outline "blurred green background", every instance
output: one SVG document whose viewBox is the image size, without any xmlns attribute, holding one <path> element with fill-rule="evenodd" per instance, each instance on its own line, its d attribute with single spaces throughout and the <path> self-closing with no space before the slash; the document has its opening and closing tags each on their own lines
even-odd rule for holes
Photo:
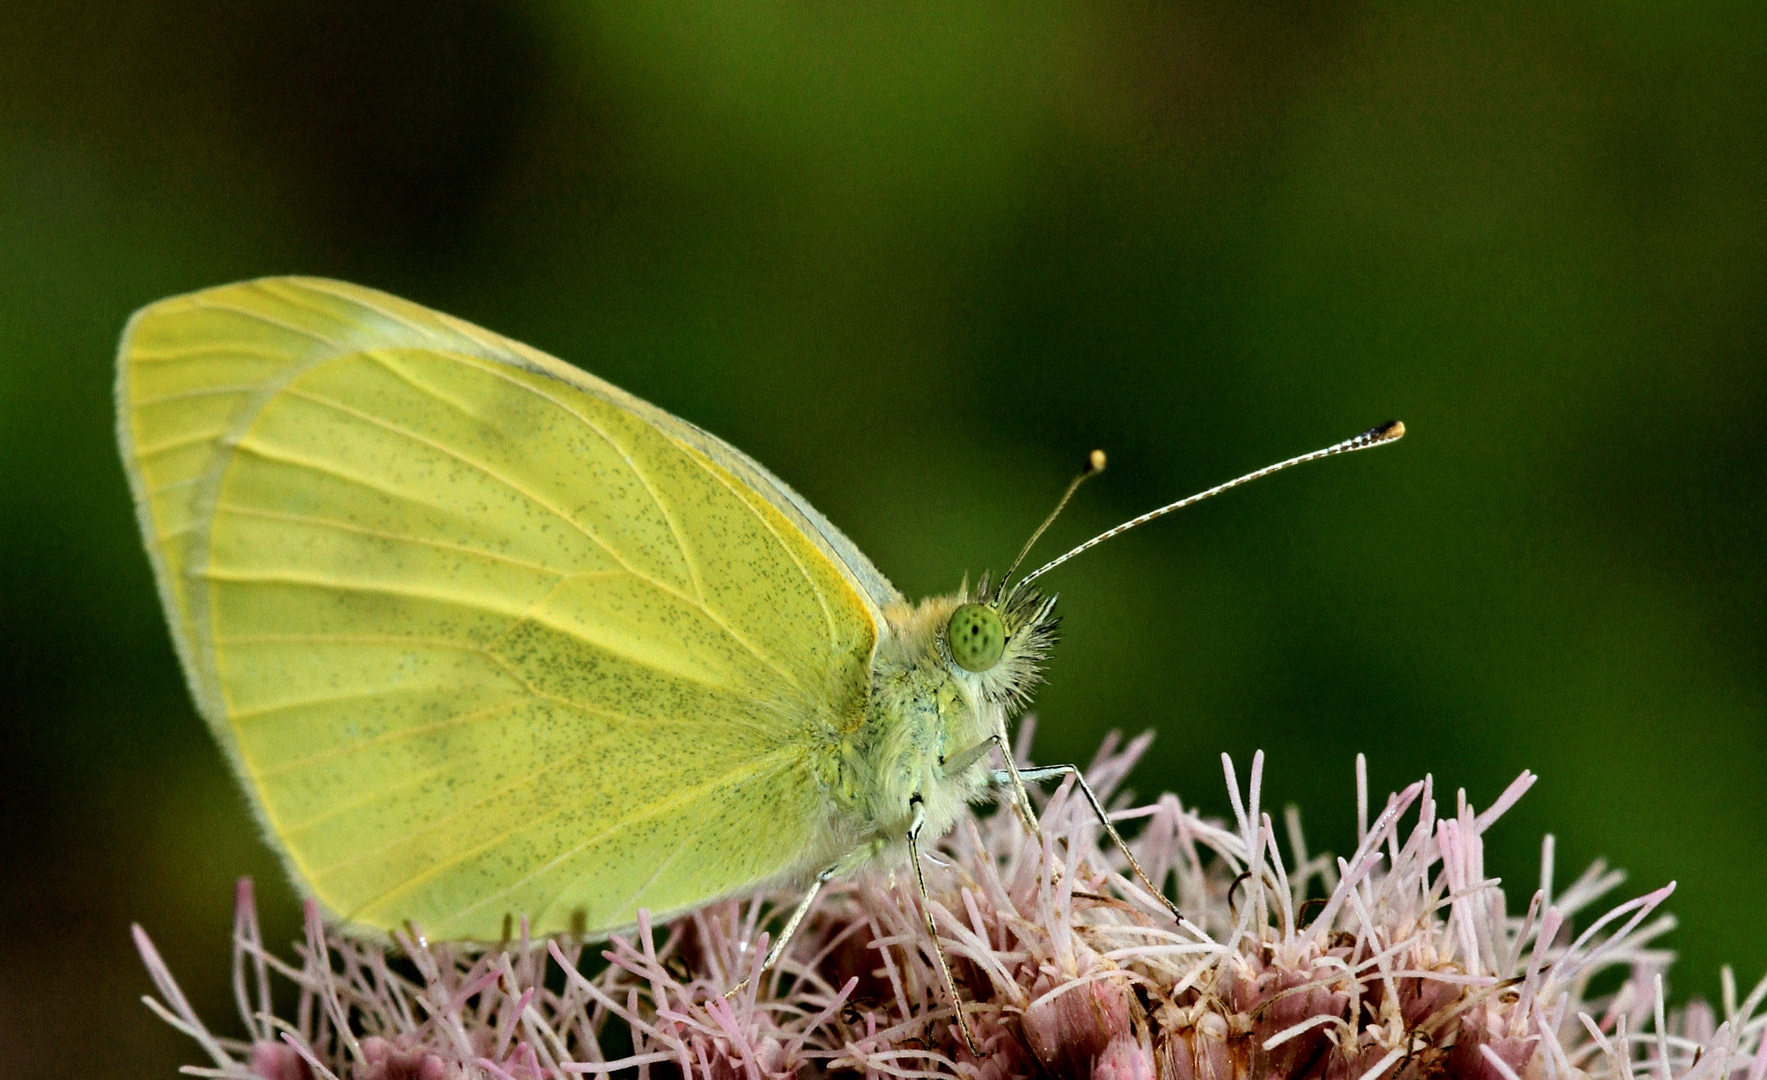
<svg viewBox="0 0 1767 1080">
<path fill-rule="evenodd" d="M 126 926 L 143 921 L 202 1010 L 223 1018 L 231 879 L 257 874 L 274 938 L 294 934 L 294 906 L 180 683 L 112 442 L 112 349 L 128 312 L 163 295 L 258 274 L 311 272 L 375 284 L 559 354 L 730 439 L 797 486 L 911 595 L 1005 563 L 1090 448 L 1104 446 L 1113 463 L 1046 540 L 1047 554 L 1159 502 L 1399 416 L 1413 433 L 1399 446 L 1284 475 L 1115 541 L 1058 574 L 1066 632 L 1040 703 L 1039 759 L 1085 758 L 1107 728 L 1161 732 L 1137 783 L 1225 812 L 1219 755 L 1268 751 L 1267 798 L 1301 804 L 1315 844 L 1352 846 L 1354 753 L 1366 750 L 1380 793 L 1429 772 L 1483 806 L 1524 766 L 1544 779 L 1489 838 L 1489 861 L 1522 904 L 1536 881 L 1541 833 L 1558 835 L 1562 876 L 1601 856 L 1633 871 L 1626 896 L 1677 878 L 1674 993 L 1712 995 L 1725 960 L 1749 983 L 1767 968 L 1767 663 L 1767 512 L 1767 9 L 1755 2 L 1424 5 L 1339 2 L 1038 4 L 756 3 L 35 2 L 22 0 L 0 19 L 0 647 L 5 720 L 0 1036 L 10 1075 L 168 1075 L 196 1049 L 148 1016 Z"/>
</svg>

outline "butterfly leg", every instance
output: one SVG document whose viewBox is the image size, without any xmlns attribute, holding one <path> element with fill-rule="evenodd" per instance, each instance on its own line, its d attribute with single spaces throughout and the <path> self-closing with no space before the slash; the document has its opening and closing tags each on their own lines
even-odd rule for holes
<svg viewBox="0 0 1767 1080">
<path fill-rule="evenodd" d="M 762 972 L 770 971 L 777 963 L 826 883 L 838 874 L 842 868 L 841 863 L 820 871 L 802 899 L 793 911 L 789 919 L 770 949 L 762 965 Z"/>
<path fill-rule="evenodd" d="M 804 896 L 797 905 L 764 959 L 759 974 L 765 974 L 777 964 L 822 890 L 830 880 L 849 872 L 875 856 L 885 846 L 880 842 L 874 842 L 862 846 L 841 860 L 818 873 Z M 746 977 L 724 994 L 724 998 L 731 998 L 747 986 L 749 981 Z"/>
<path fill-rule="evenodd" d="M 925 811 L 921 796 L 917 794 L 911 797 L 913 815 L 906 835 L 910 862 L 919 894 L 926 928 L 949 996 L 952 1002 L 957 1025 L 964 1042 L 972 1055 L 979 1058 L 980 1054 L 963 1011 L 963 1002 L 955 983 L 948 961 L 940 941 L 930 905 L 930 898 L 926 887 L 919 849 L 919 837 L 925 823 Z"/>
<path fill-rule="evenodd" d="M 941 763 L 946 776 L 957 776 L 982 759 L 982 755 L 999 746 L 1001 759 L 1006 762 L 1006 768 L 994 770 L 994 783 L 996 787 L 1012 787 L 1012 808 L 1018 812 L 1019 820 L 1025 823 L 1025 830 L 1040 840 L 1044 837 L 1042 826 L 1037 824 L 1037 812 L 1031 808 L 1031 797 L 1019 775 L 1018 763 L 1012 760 L 1012 752 L 1006 746 L 1006 730 L 1003 725 L 1001 729 L 962 753 Z M 999 779 L 1011 773 L 1011 782 Z"/>
<path fill-rule="evenodd" d="M 1072 776 L 1094 813 L 1114 844 L 1127 860 L 1134 875 L 1149 892 L 1165 905 L 1175 921 L 1182 922 L 1183 916 L 1173 901 L 1166 897 L 1164 891 L 1153 883 L 1111 821 L 1102 804 L 1090 787 L 1080 769 L 1072 764 L 994 771 L 994 783 L 1000 786 L 1016 784 L 1022 794 L 1024 780 L 1037 781 Z"/>
<path fill-rule="evenodd" d="M 955 776 L 967 770 L 992 748 L 998 747 L 1006 766 L 1005 770 L 996 770 L 993 774 L 995 786 L 1010 786 L 1013 790 L 1013 806 L 1030 835 L 1041 839 L 1041 829 L 1010 748 L 1002 722 L 1001 728 L 986 740 L 942 763 L 945 776 Z"/>
</svg>

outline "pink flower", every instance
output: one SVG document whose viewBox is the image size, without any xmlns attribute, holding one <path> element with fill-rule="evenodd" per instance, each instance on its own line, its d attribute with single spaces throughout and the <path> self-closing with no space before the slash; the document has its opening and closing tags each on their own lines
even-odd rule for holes
<svg viewBox="0 0 1767 1080">
<path fill-rule="evenodd" d="M 1132 880 L 1084 801 L 1063 786 L 1041 805 L 1042 838 L 1030 836 L 1011 812 L 962 819 L 928 864 L 929 903 L 982 1056 L 962 1046 L 908 874 L 870 873 L 832 884 L 777 969 L 759 974 L 768 933 L 796 897 L 785 894 L 715 904 L 664 927 L 639 926 L 598 946 L 520 938 L 495 951 L 404 939 L 390 952 L 323 926 L 312 906 L 292 964 L 263 947 L 249 883 L 240 883 L 235 928 L 235 994 L 250 1037 L 242 1043 L 213 1036 L 191 1009 L 143 931 L 135 936 L 160 995 L 147 1005 L 194 1039 L 213 1064 L 189 1072 L 238 1080 L 531 1080 L 614 1074 L 756 1080 L 844 1073 L 876 1077 L 1091 1077 L 1095 1080 L 1625 1080 L 1767 1080 L 1761 1010 L 1767 979 L 1739 1003 L 1729 973 L 1723 1022 L 1699 1002 L 1671 1015 L 1664 1006 L 1662 976 L 1672 957 L 1652 944 L 1672 923 L 1657 911 L 1673 884 L 1631 899 L 1575 930 L 1572 925 L 1624 879 L 1599 864 L 1558 891 L 1547 837 L 1540 885 L 1517 914 L 1484 870 L 1483 834 L 1535 781 L 1526 772 L 1482 812 L 1461 793 L 1439 806 L 1431 777 L 1389 796 L 1370 822 L 1359 768 L 1359 845 L 1344 859 L 1310 853 L 1292 810 L 1280 835 L 1262 802 L 1260 753 L 1243 791 L 1231 761 L 1224 760 L 1234 820 L 1206 820 L 1168 794 L 1140 808 L 1119 797 L 1112 820 L 1140 827 L 1130 846 L 1152 879 L 1170 890 L 1187 917 L 1179 924 Z M 1109 739 L 1086 775 L 1106 801 L 1148 744 L 1145 736 L 1122 748 Z M 292 980 L 301 996 L 293 1018 L 271 1015 L 271 979 Z M 1618 991 L 1590 997 L 1591 975 L 1614 968 L 1625 974 Z"/>
</svg>

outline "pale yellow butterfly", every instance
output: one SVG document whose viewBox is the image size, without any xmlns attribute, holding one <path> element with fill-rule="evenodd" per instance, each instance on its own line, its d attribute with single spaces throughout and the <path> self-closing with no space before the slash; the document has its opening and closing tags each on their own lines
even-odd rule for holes
<svg viewBox="0 0 1767 1080">
<path fill-rule="evenodd" d="M 910 603 L 818 511 L 747 456 L 700 429 L 552 357 L 461 321 L 371 289 L 322 279 L 273 277 L 159 301 L 133 316 L 121 342 L 116 392 L 121 450 L 173 639 L 197 705 L 226 751 L 290 877 L 336 920 L 382 931 L 414 924 L 431 938 L 498 940 L 520 916 L 539 934 L 572 931 L 594 939 L 631 924 L 642 907 L 660 918 L 768 883 L 814 882 L 767 959 L 775 960 L 823 881 L 895 851 L 907 855 L 919 881 L 918 843 L 947 830 L 965 803 L 1003 785 L 1034 829 L 1022 783 L 1072 769 L 1018 770 L 1005 750 L 1008 719 L 1026 702 L 1054 633 L 1053 603 L 1029 583 L 1079 550 L 1195 498 L 1128 522 L 1021 580 Z M 1403 428 L 1392 424 L 1204 493 L 1304 460 L 1391 441 Z"/>
</svg>

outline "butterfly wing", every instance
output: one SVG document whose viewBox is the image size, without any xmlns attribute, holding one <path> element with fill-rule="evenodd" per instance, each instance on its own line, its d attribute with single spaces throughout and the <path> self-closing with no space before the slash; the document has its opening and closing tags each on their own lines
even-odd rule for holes
<svg viewBox="0 0 1767 1080">
<path fill-rule="evenodd" d="M 889 587 L 838 532 L 766 471 L 699 430 L 561 362 L 484 330 L 373 290 L 323 280 L 286 278 L 242 283 L 161 301 L 136 314 L 122 340 L 118 379 L 119 440 L 168 620 L 197 705 L 227 750 L 267 831 L 299 884 L 339 918 L 384 929 L 412 921 L 434 938 L 497 939 L 511 916 L 526 915 L 536 931 L 600 934 L 631 923 L 642 906 L 661 916 L 822 860 L 832 745 L 862 717 L 869 664 Z"/>
</svg>

